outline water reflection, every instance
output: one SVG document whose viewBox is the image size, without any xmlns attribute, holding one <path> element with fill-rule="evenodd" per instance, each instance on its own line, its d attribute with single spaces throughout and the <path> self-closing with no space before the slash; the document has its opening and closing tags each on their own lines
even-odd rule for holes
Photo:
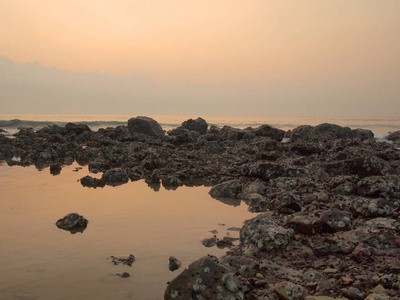
<svg viewBox="0 0 400 300">
<path fill-rule="evenodd" d="M 239 201 L 217 201 L 210 196 L 208 187 L 190 188 L 184 185 L 175 191 L 168 190 L 160 186 L 157 193 L 142 180 L 116 187 L 106 186 L 100 189 L 87 188 L 80 185 L 79 179 L 89 174 L 86 166 L 81 170 L 79 165 L 75 163 L 69 166 L 63 166 L 60 176 L 53 176 L 48 172 L 39 172 L 33 167 L 9 167 L 5 164 L 0 165 L 0 217 L 4 225 L 0 228 L 0 239 L 2 243 L 2 254 L 0 258 L 0 265 L 7 276 L 0 281 L 0 299 L 14 299 L 16 294 L 25 293 L 40 299 L 67 299 L 125 299 L 129 297 L 136 299 L 161 299 L 168 282 L 178 275 L 179 270 L 174 272 L 169 271 L 169 256 L 177 257 L 182 263 L 182 270 L 195 260 L 208 254 L 219 256 L 225 255 L 225 249 L 219 249 L 217 245 L 209 248 L 203 246 L 201 240 L 215 236 L 210 231 L 218 229 L 217 237 L 222 240 L 227 236 L 238 238 L 240 232 L 228 230 L 234 227 L 241 227 L 244 220 L 255 216 L 247 211 L 247 206 Z M 84 234 L 64 234 L 53 224 L 60 217 L 70 212 L 78 212 L 90 221 L 90 230 L 85 230 Z M 137 258 L 129 271 L 130 277 L 123 278 L 115 275 L 126 271 L 127 266 L 111 264 L 107 257 L 131 253 Z"/>
</svg>

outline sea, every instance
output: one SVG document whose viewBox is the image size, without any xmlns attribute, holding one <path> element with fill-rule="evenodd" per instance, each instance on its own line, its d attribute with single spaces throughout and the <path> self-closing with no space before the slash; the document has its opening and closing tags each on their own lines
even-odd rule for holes
<svg viewBox="0 0 400 300">
<path fill-rule="evenodd" d="M 207 115 L 203 116 L 187 115 L 146 115 L 157 121 L 164 130 L 168 131 L 179 126 L 186 120 L 201 117 L 210 124 L 222 127 L 226 125 L 236 128 L 243 129 L 249 127 L 255 128 L 265 124 L 287 131 L 301 125 L 308 125 L 315 126 L 324 123 L 330 123 L 349 127 L 353 129 L 359 128 L 371 130 L 377 138 L 383 137 L 389 133 L 400 130 L 400 118 L 366 117 L 288 117 L 266 116 L 229 116 Z M 28 127 L 36 129 L 52 125 L 64 126 L 68 122 L 79 124 L 85 124 L 95 131 L 101 128 L 114 127 L 122 125 L 126 125 L 128 120 L 137 115 L 82 115 L 60 114 L 0 114 L 0 129 L 6 130 L 6 134 L 11 135 L 18 132 L 19 128 Z"/>
</svg>

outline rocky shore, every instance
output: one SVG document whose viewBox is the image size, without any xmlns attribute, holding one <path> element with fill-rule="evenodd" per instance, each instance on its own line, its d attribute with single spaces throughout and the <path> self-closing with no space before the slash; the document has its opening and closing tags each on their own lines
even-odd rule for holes
<svg viewBox="0 0 400 300">
<path fill-rule="evenodd" d="M 332 124 L 322 124 L 314 127 L 306 125 L 298 127 L 288 132 L 265 125 L 255 128 L 238 129 L 227 126 L 220 128 L 208 124 L 202 118 L 186 120 L 181 126 L 166 133 L 156 121 L 146 117 L 137 117 L 129 120 L 126 126 L 102 129 L 95 132 L 85 125 L 68 124 L 64 127 L 56 126 L 46 127 L 37 131 L 27 128 L 22 129 L 11 139 L 0 134 L 0 159 L 10 165 L 35 166 L 39 169 L 49 168 L 53 175 L 59 174 L 64 166 L 76 162 L 96 175 L 81 177 L 80 184 L 88 188 L 115 186 L 142 179 L 155 191 L 162 185 L 167 189 L 175 189 L 182 185 L 191 186 L 202 185 L 211 186 L 210 195 L 229 204 L 242 200 L 249 204 L 249 210 L 260 213 L 257 217 L 246 221 L 240 232 L 240 245 L 231 248 L 223 258 L 204 257 L 194 262 L 167 286 L 164 299 L 400 299 L 400 277 L 400 131 L 390 134 L 387 142 L 377 142 L 371 130 L 353 129 Z"/>
</svg>

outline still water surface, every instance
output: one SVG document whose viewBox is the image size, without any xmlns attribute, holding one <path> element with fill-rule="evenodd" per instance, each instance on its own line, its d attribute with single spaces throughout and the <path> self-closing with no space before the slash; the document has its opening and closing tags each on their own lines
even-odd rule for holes
<svg viewBox="0 0 400 300">
<path fill-rule="evenodd" d="M 200 243 L 203 238 L 214 236 L 209 231 L 218 230 L 218 237 L 222 238 L 229 232 L 230 236 L 237 237 L 239 232 L 226 230 L 230 227 L 241 227 L 244 220 L 254 217 L 243 202 L 239 206 L 228 205 L 210 197 L 208 187 L 182 187 L 175 191 L 169 191 L 162 188 L 157 193 L 150 189 L 144 181 L 133 182 L 117 187 L 107 187 L 100 189 L 83 188 L 77 180 L 88 174 L 87 167 L 77 172 L 72 172 L 78 165 L 64 167 L 60 175 L 52 176 L 47 169 L 39 171 L 32 167 L 9 167 L 3 163 L 0 167 L 0 218 L 2 222 L 0 229 L 0 267 L 0 299 L 162 299 L 167 282 L 174 278 L 193 261 L 202 256 L 209 254 L 221 256 L 227 251 L 215 247 L 207 248 Z M 89 220 L 88 228 L 82 233 L 71 234 L 56 227 L 55 222 L 70 212 L 77 212 Z M 114 255 L 127 255 L 133 253 L 137 259 L 131 267 L 111 264 L 107 257 Z M 182 261 L 182 268 L 172 273 L 168 268 L 168 259 L 171 254 Z M 116 272 L 129 272 L 132 276 L 126 279 L 115 276 Z"/>
</svg>

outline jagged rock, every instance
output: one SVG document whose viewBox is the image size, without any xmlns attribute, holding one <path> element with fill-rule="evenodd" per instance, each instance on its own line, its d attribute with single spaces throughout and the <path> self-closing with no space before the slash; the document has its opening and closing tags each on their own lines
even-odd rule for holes
<svg viewBox="0 0 400 300">
<path fill-rule="evenodd" d="M 242 185 L 240 181 L 238 180 L 231 180 L 233 181 L 229 181 L 213 186 L 210 191 L 210 195 L 214 198 L 235 198 L 239 195 L 242 190 Z"/>
<path fill-rule="evenodd" d="M 182 123 L 182 127 L 190 131 L 194 131 L 199 133 L 200 134 L 205 134 L 207 131 L 208 125 L 206 121 L 200 117 L 195 120 L 191 119 L 190 119 Z"/>
<path fill-rule="evenodd" d="M 397 132 L 393 132 L 389 134 L 386 138 L 386 139 L 395 143 L 398 144 L 400 143 L 400 131 L 395 131 Z"/>
<path fill-rule="evenodd" d="M 255 129 L 254 128 L 254 132 L 255 136 L 259 136 L 268 137 L 279 142 L 282 141 L 283 138 L 285 134 L 285 131 L 280 129 L 275 128 L 269 125 L 263 125 L 259 127 Z"/>
<path fill-rule="evenodd" d="M 121 185 L 126 183 L 130 180 L 125 170 L 121 168 L 115 168 L 113 169 L 108 170 L 102 175 L 102 179 L 107 185 L 116 186 Z"/>
<path fill-rule="evenodd" d="M 317 233 L 321 230 L 322 224 L 319 218 L 315 216 L 307 214 L 302 213 L 298 213 L 291 216 L 286 222 L 287 226 L 293 229 L 295 232 L 300 233 L 307 235 L 313 235 Z"/>
<path fill-rule="evenodd" d="M 111 256 L 106 259 L 110 259 L 112 264 L 117 265 L 121 264 L 126 265 L 127 265 L 130 267 L 131 267 L 135 260 L 135 256 L 132 254 L 131 254 L 127 256 Z"/>
<path fill-rule="evenodd" d="M 367 218 L 382 217 L 392 216 L 394 211 L 394 202 L 387 199 L 381 198 L 376 199 L 364 198 L 359 197 L 355 199 L 352 204 L 351 209 L 355 214 L 363 216 Z"/>
<path fill-rule="evenodd" d="M 202 244 L 206 247 L 211 247 L 215 245 L 216 245 L 216 244 L 218 240 L 215 235 L 214 237 L 210 238 L 206 238 L 202 240 Z"/>
<path fill-rule="evenodd" d="M 365 297 L 363 293 L 357 288 L 353 287 L 349 287 L 351 288 L 346 288 L 342 290 L 342 294 L 349 299 L 354 300 L 363 300 Z"/>
<path fill-rule="evenodd" d="M 169 175 L 167 176 L 162 177 L 162 184 L 164 188 L 168 189 L 172 189 L 174 190 L 180 186 L 184 185 L 183 184 L 183 182 L 175 176 Z"/>
<path fill-rule="evenodd" d="M 324 212 L 321 214 L 320 221 L 322 225 L 322 230 L 326 232 L 333 232 L 350 230 L 352 226 L 351 215 L 350 213 L 336 209 L 332 209 Z"/>
<path fill-rule="evenodd" d="M 65 126 L 66 132 L 69 133 L 77 135 L 79 135 L 85 132 L 89 132 L 93 131 L 86 125 L 84 124 L 79 124 L 67 123 Z"/>
<path fill-rule="evenodd" d="M 172 256 L 170 256 L 169 259 L 169 269 L 170 271 L 174 271 L 180 268 L 181 266 L 181 261 L 176 258 Z"/>
<path fill-rule="evenodd" d="M 79 232 L 81 233 L 87 228 L 88 220 L 86 219 L 82 216 L 76 213 L 71 213 L 56 221 L 56 226 L 61 229 L 68 231 L 72 234 Z"/>
<path fill-rule="evenodd" d="M 281 250 L 286 248 L 292 238 L 293 232 L 291 229 L 287 229 L 280 226 L 275 223 L 269 214 L 263 214 L 251 219 L 245 221 L 243 226 L 240 232 L 240 239 L 243 244 L 247 247 L 254 250 L 259 250 L 268 251 Z"/>
<path fill-rule="evenodd" d="M 128 122 L 128 129 L 131 134 L 135 134 L 135 133 L 147 135 L 157 137 L 162 137 L 165 135 L 163 130 L 161 126 L 156 121 L 151 118 L 142 116 L 137 116 L 139 117 L 129 119 Z"/>
<path fill-rule="evenodd" d="M 103 179 L 99 179 L 91 177 L 91 176 L 88 175 L 80 179 L 82 186 L 87 187 L 91 187 L 95 188 L 99 187 L 103 187 L 105 186 L 105 182 Z"/>
<path fill-rule="evenodd" d="M 174 299 L 244 299 L 244 293 L 246 290 L 246 283 L 241 279 L 232 273 L 230 269 L 220 263 L 216 257 L 212 256 L 206 256 L 194 262 L 177 277 L 171 281 L 166 290 L 164 296 L 165 300 Z"/>
</svg>

